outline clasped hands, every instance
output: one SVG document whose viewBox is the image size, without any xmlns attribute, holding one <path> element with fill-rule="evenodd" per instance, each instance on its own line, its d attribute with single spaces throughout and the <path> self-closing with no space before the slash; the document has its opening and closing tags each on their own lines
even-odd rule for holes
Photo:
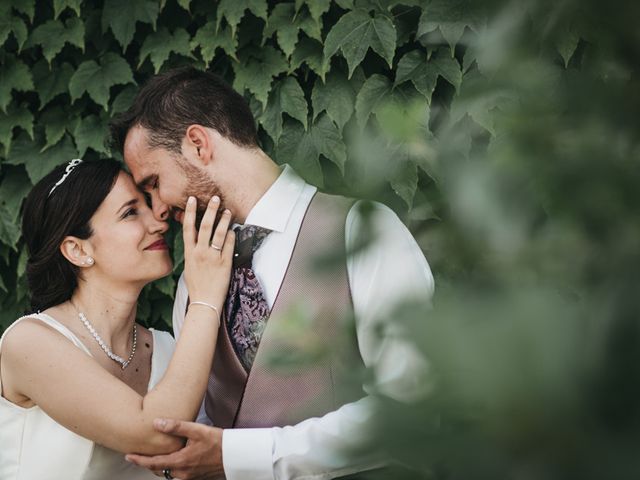
<svg viewBox="0 0 640 480">
<path fill-rule="evenodd" d="M 183 448 L 171 454 L 152 456 L 148 456 L 133 454 L 126 455 L 126 460 L 130 462 L 153 471 L 157 475 L 164 478 L 163 470 L 169 469 L 173 478 L 183 480 L 205 480 L 225 478 L 222 462 L 222 429 L 217 428 L 191 422 L 163 419 L 156 419 L 153 425 L 157 431 L 187 439 Z"/>
</svg>

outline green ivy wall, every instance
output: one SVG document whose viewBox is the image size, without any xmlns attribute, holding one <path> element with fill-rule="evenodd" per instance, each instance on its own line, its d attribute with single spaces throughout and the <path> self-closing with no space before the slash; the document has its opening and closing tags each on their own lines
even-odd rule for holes
<svg viewBox="0 0 640 480">
<path fill-rule="evenodd" d="M 309 182 L 332 191 L 377 198 L 391 204 L 416 231 L 443 216 L 439 206 L 438 174 L 431 147 L 437 143 L 438 127 L 445 119 L 476 124 L 482 142 L 496 133 L 491 112 L 505 103 L 505 96 L 489 96 L 482 102 L 459 102 L 461 91 L 473 89 L 483 77 L 467 41 L 482 31 L 486 17 L 477 9 L 480 2 L 457 0 L 319 0 L 282 2 L 262 0 L 115 0 L 95 1 L 69 0 L 0 0 L 0 293 L 0 331 L 28 307 L 24 274 L 26 259 L 19 226 L 21 206 L 31 186 L 55 166 L 76 157 L 93 158 L 110 156 L 104 142 L 108 119 L 127 108 L 140 85 L 152 75 L 176 65 L 189 64 L 218 73 L 246 96 L 257 119 L 262 146 L 278 163 L 291 163 Z M 145 289 L 140 305 L 140 318 L 148 324 L 166 328 L 169 324 L 176 274 Z M 557 66 L 566 68 L 580 42 L 577 28 L 566 28 L 552 39 Z M 363 132 L 370 132 L 369 151 L 357 150 Z M 177 252 L 176 273 L 182 263 Z M 422 141 L 414 143 L 412 135 L 419 135 Z M 389 137 L 376 135 L 377 131 L 390 133 Z"/>
</svg>

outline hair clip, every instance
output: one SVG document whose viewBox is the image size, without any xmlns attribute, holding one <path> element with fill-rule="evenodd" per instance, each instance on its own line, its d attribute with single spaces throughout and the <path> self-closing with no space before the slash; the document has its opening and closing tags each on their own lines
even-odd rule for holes
<svg viewBox="0 0 640 480">
<path fill-rule="evenodd" d="M 80 164 L 84 160 L 80 159 L 74 159 L 70 161 L 69 161 L 66 167 L 65 172 L 61 178 L 51 189 L 48 195 L 48 197 L 50 197 L 54 190 L 66 180 L 66 179 L 76 166 Z"/>
</svg>

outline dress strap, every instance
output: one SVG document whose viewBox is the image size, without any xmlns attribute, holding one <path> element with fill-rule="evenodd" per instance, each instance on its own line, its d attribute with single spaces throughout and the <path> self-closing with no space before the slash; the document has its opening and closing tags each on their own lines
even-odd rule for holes
<svg viewBox="0 0 640 480">
<path fill-rule="evenodd" d="M 1 356 L 2 344 L 7 333 L 17 325 L 17 324 L 26 319 L 36 319 L 41 321 L 57 331 L 71 341 L 74 345 L 82 350 L 89 355 L 92 356 L 90 352 L 78 337 L 69 329 L 61 323 L 49 315 L 44 313 L 33 313 L 19 318 L 8 327 L 0 338 L 0 354 Z M 0 374 L 0 397 L 2 394 L 2 390 L 1 371 Z"/>
</svg>

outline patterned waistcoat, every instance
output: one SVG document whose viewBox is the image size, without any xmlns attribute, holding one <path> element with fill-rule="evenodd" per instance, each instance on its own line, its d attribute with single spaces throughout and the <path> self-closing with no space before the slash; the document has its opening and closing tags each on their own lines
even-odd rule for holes
<svg viewBox="0 0 640 480">
<path fill-rule="evenodd" d="M 288 267 L 272 308 L 251 371 L 246 373 L 236 355 L 225 328 L 221 328 L 209 380 L 205 404 L 207 414 L 215 426 L 224 428 L 237 427 L 268 427 L 294 424 L 307 418 L 323 415 L 363 395 L 360 385 L 349 381 L 349 375 L 363 365 L 357 349 L 353 317 L 353 309 L 347 276 L 344 234 L 346 215 L 353 202 L 341 197 L 317 193 L 312 200 L 304 217 Z M 333 260 L 334 268 L 329 268 L 328 253 Z"/>
</svg>

